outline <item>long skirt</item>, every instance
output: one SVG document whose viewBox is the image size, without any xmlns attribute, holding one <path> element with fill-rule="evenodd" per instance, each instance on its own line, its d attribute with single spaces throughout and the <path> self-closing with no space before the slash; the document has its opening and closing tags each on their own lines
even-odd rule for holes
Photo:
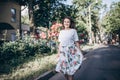
<svg viewBox="0 0 120 80">
<path fill-rule="evenodd" d="M 60 54 L 57 65 L 56 66 L 56 71 L 58 72 L 62 72 L 64 74 L 70 75 L 74 75 L 74 74 L 79 68 L 82 62 L 83 58 L 83 56 L 81 52 L 76 46 L 72 45 L 73 46 L 61 46 L 60 49 Z"/>
</svg>

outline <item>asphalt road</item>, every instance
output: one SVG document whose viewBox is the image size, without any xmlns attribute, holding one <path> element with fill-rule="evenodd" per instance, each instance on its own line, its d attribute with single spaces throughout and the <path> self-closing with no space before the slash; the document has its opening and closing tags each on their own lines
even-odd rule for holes
<svg viewBox="0 0 120 80">
<path fill-rule="evenodd" d="M 112 46 L 103 46 L 105 47 L 98 48 L 92 51 L 91 51 L 85 55 L 85 59 L 82 64 L 80 69 L 76 72 L 74 76 L 74 80 L 120 80 L 120 47 Z M 48 80 L 65 80 L 64 75 L 60 73 L 58 73 L 51 78 Z"/>
</svg>

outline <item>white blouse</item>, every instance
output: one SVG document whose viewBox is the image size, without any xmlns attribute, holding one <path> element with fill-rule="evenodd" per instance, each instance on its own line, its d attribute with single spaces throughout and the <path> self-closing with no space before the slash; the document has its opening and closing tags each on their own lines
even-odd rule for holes
<svg viewBox="0 0 120 80">
<path fill-rule="evenodd" d="M 70 29 L 68 30 L 62 30 L 60 31 L 58 39 L 61 45 L 64 46 L 70 45 L 74 45 L 74 42 L 79 40 L 78 37 L 77 31 L 74 29 Z"/>
</svg>

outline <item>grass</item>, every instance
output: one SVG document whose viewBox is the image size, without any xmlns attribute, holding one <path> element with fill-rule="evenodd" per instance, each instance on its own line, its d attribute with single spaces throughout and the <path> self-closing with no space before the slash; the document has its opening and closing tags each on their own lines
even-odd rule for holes
<svg viewBox="0 0 120 80">
<path fill-rule="evenodd" d="M 16 66 L 18 67 L 14 69 L 11 73 L 7 74 L 0 74 L 0 80 L 33 80 L 37 77 L 44 73 L 44 72 L 49 71 L 55 68 L 56 62 L 56 54 L 51 54 L 47 55 L 49 54 L 44 55 L 38 54 L 33 57 L 28 59 L 28 61 L 18 66 Z M 94 47 L 93 45 L 81 45 L 82 50 L 84 50 Z"/>
<path fill-rule="evenodd" d="M 12 71 L 12 72 L 8 74 L 4 74 L 0 75 L 0 80 L 9 80 L 7 79 L 14 80 L 32 80 L 36 78 L 38 76 L 42 74 L 47 71 L 54 69 L 54 68 L 56 64 L 56 59 L 55 61 L 56 57 L 56 54 L 46 55 L 42 56 L 41 54 L 37 54 L 34 58 L 26 63 L 24 63 L 24 64 L 17 67 L 18 68 Z"/>
</svg>

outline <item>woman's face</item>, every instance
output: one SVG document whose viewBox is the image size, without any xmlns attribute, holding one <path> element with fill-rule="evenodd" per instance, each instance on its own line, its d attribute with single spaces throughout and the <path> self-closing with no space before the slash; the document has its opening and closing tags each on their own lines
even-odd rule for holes
<svg viewBox="0 0 120 80">
<path fill-rule="evenodd" d="M 70 20 L 66 18 L 65 17 L 64 22 L 63 24 L 65 28 L 69 28 L 70 26 Z"/>
</svg>

